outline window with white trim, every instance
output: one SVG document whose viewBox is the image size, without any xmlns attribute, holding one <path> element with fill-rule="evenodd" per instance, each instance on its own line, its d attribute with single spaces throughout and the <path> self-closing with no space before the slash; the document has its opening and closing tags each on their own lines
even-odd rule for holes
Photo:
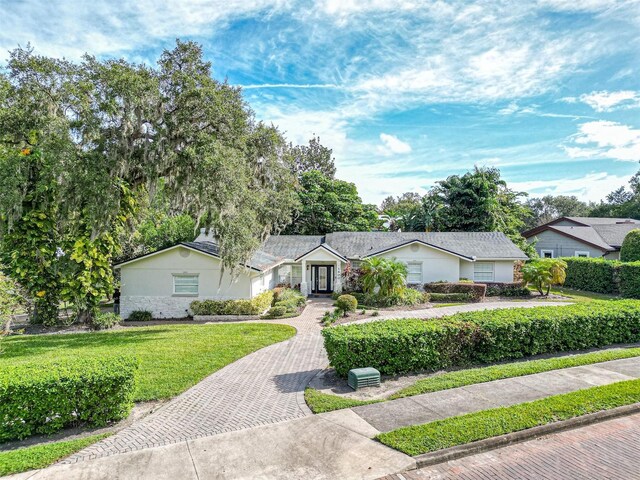
<svg viewBox="0 0 640 480">
<path fill-rule="evenodd" d="M 493 281 L 494 279 L 494 262 L 474 262 L 474 281 L 480 282 Z"/>
<path fill-rule="evenodd" d="M 173 275 L 173 294 L 178 295 L 198 295 L 199 291 L 199 275 L 179 274 L 181 275 Z"/>
<path fill-rule="evenodd" d="M 575 256 L 578 257 L 589 258 L 590 256 L 590 252 L 586 251 L 575 251 Z"/>
<path fill-rule="evenodd" d="M 541 257 L 544 258 L 554 258 L 554 251 L 552 250 L 541 249 L 540 254 Z"/>
<path fill-rule="evenodd" d="M 418 284 L 422 283 L 422 262 L 407 262 L 407 284 Z"/>
</svg>

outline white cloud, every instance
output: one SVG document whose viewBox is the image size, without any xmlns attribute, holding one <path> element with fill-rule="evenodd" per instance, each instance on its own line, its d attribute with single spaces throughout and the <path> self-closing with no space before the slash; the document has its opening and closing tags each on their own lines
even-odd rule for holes
<svg viewBox="0 0 640 480">
<path fill-rule="evenodd" d="M 624 91 L 620 91 L 610 92 L 606 91 L 592 92 L 588 94 L 582 94 L 579 98 L 579 100 L 588 105 L 596 111 L 599 112 L 606 112 L 618 109 L 619 108 L 629 108 L 640 107 L 640 93 L 634 91 L 626 90 Z"/>
<path fill-rule="evenodd" d="M 613 175 L 603 172 L 594 172 L 579 178 L 569 179 L 559 179 L 540 181 L 535 180 L 522 182 L 509 182 L 509 186 L 518 191 L 524 191 L 529 192 L 531 196 L 556 195 L 575 195 L 580 199 L 586 201 L 597 201 L 603 199 L 612 191 L 621 186 L 627 186 L 632 175 L 623 176 Z"/>
<path fill-rule="evenodd" d="M 402 154 L 406 154 L 412 151 L 411 145 L 407 143 L 400 140 L 397 136 L 384 133 L 381 133 L 379 137 L 383 144 L 378 147 L 378 151 L 384 155 Z"/>
<path fill-rule="evenodd" d="M 609 121 L 600 120 L 586 123 L 580 125 L 578 133 L 569 138 L 570 144 L 562 146 L 571 158 L 583 158 L 602 157 L 625 161 L 640 161 L 640 130 L 629 126 Z"/>
</svg>

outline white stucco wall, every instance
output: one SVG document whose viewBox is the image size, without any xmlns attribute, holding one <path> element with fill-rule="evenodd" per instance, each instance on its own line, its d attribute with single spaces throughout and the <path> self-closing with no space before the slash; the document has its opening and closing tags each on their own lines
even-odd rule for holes
<svg viewBox="0 0 640 480">
<path fill-rule="evenodd" d="M 422 283 L 427 283 L 441 280 L 454 282 L 459 280 L 460 276 L 460 267 L 462 263 L 470 263 L 460 259 L 453 255 L 417 243 L 409 245 L 378 255 L 378 256 L 388 258 L 394 258 L 405 263 L 412 262 L 422 262 Z"/>
<path fill-rule="evenodd" d="M 498 261 L 491 261 L 494 265 L 494 282 L 514 282 L 514 261 L 506 261 L 500 260 Z M 474 262 L 465 262 L 461 261 L 460 278 L 464 278 L 472 280 L 474 279 Z M 483 260 L 479 260 L 480 262 L 484 262 Z"/>
<path fill-rule="evenodd" d="M 265 277 L 265 287 L 261 287 L 260 272 L 241 270 L 234 279 L 227 271 L 222 273 L 221 262 L 214 257 L 182 247 L 178 247 L 139 260 L 121 267 L 121 296 L 120 315 L 126 319 L 132 310 L 150 310 L 156 318 L 180 318 L 186 316 L 190 303 L 197 299 L 233 299 L 250 298 L 256 294 L 267 289 L 271 280 L 270 276 Z M 197 274 L 199 278 L 199 295 L 173 295 L 173 276 L 177 274 Z M 254 283 L 256 292 L 252 294 Z"/>
</svg>

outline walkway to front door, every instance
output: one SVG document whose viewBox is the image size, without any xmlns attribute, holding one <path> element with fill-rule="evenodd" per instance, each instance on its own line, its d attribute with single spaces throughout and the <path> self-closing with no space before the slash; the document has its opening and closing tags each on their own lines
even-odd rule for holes
<svg viewBox="0 0 640 480">
<path fill-rule="evenodd" d="M 328 294 L 333 292 L 334 265 L 312 265 L 312 294 Z"/>
</svg>

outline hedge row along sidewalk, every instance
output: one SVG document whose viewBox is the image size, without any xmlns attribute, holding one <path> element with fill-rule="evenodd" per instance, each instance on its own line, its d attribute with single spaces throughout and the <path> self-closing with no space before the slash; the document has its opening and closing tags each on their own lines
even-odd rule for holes
<svg viewBox="0 0 640 480">
<path fill-rule="evenodd" d="M 640 342 L 640 302 L 632 300 L 614 301 L 597 301 L 560 307 L 550 306 L 467 312 L 427 321 L 418 319 L 391 320 L 331 327 L 322 331 L 330 363 L 339 375 L 346 376 L 350 369 L 371 366 L 388 375 L 419 371 L 435 371 L 452 367 L 497 362 L 553 352 L 574 351 L 617 344 Z"/>
<path fill-rule="evenodd" d="M 640 348 L 623 348 L 554 358 L 525 361 L 467 369 L 444 373 L 416 381 L 413 385 L 406 387 L 384 399 L 374 400 L 360 400 L 321 392 L 311 388 L 305 389 L 305 399 L 311 410 L 315 413 L 323 413 L 336 410 L 375 403 L 411 396 L 497 380 L 522 376 L 579 366 L 594 364 L 603 362 L 640 356 Z"/>
<path fill-rule="evenodd" d="M 411 456 L 437 451 L 447 448 L 577 417 L 584 415 L 640 402 L 640 380 L 629 380 L 608 385 L 591 388 L 554 396 L 526 403 L 486 410 L 414 426 L 401 428 L 390 432 L 379 434 L 376 438 L 384 444 Z"/>
</svg>

